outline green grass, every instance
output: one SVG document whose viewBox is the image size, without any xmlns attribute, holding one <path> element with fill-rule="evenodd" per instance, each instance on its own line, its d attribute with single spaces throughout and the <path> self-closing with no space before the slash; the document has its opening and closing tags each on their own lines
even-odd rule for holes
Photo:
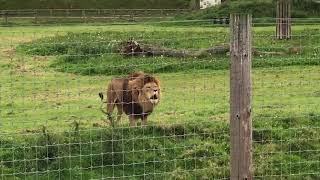
<svg viewBox="0 0 320 180">
<path fill-rule="evenodd" d="M 156 30 L 120 31 L 116 31 L 112 30 L 87 33 L 70 33 L 59 35 L 52 37 L 47 37 L 18 46 L 18 50 L 30 55 L 49 56 L 59 56 L 51 66 L 59 71 L 87 75 L 103 74 L 108 75 L 118 75 L 130 73 L 137 70 L 142 70 L 148 72 L 159 73 L 208 69 L 209 70 L 228 69 L 229 65 L 229 56 L 225 54 L 213 56 L 208 55 L 201 58 L 170 58 L 166 57 L 146 58 L 126 58 L 119 55 L 118 51 L 120 42 L 126 41 L 132 38 L 141 43 L 173 49 L 193 51 L 197 51 L 223 44 L 228 43 L 228 33 L 227 29 L 222 27 L 214 29 L 210 28 L 196 29 L 180 28 L 176 30 L 172 28 Z M 317 57 L 319 53 L 319 49 L 312 46 L 320 41 L 319 28 L 312 26 L 305 28 L 300 28 L 304 26 L 296 26 L 292 40 L 288 41 L 278 41 L 274 39 L 273 30 L 271 27 L 256 28 L 253 41 L 254 47 L 265 54 L 255 57 L 253 63 L 253 67 L 270 67 L 297 65 L 318 65 L 319 61 Z M 296 47 L 300 48 L 299 54 L 294 53 L 289 51 L 291 47 Z M 269 54 L 271 52 L 281 52 L 286 54 L 281 57 Z M 136 30 L 136 26 L 129 26 Z"/>
<path fill-rule="evenodd" d="M 0 134 L 0 174 L 3 179 L 91 179 L 111 177 L 130 177 L 134 179 L 184 179 L 229 178 L 229 88 L 228 57 L 193 59 L 155 58 L 123 58 L 115 54 L 113 48 L 107 48 L 110 40 L 122 40 L 132 37 L 176 49 L 197 49 L 227 42 L 227 29 L 206 27 L 164 27 L 135 25 L 137 26 L 99 26 L 19 27 L 0 29 L 0 115 L 1 119 Z M 292 179 L 317 179 L 319 175 L 319 144 L 320 111 L 318 107 L 320 98 L 320 67 L 318 63 L 319 26 L 296 26 L 294 39 L 290 41 L 276 41 L 272 39 L 273 27 L 254 28 L 254 46 L 267 51 L 284 50 L 297 44 L 305 47 L 300 55 L 253 57 L 253 108 L 254 168 L 256 179 L 273 179 L 277 177 Z M 98 93 L 105 90 L 110 79 L 131 72 L 133 67 L 139 70 L 155 72 L 162 82 L 163 96 L 161 103 L 152 114 L 147 128 L 128 129 L 128 119 L 124 116 L 121 124 L 114 129 L 102 121 L 106 119 L 99 110 L 100 104 Z M 84 53 L 84 57 L 89 57 L 88 53 L 104 54 L 98 57 L 85 58 L 77 56 L 69 62 L 66 56 Z M 118 67 L 135 64 L 131 69 Z M 203 38 L 209 35 L 213 38 Z"/>
</svg>

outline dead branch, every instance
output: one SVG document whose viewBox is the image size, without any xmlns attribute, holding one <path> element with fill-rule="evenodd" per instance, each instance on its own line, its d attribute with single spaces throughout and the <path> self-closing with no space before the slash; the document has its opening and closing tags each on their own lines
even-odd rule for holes
<svg viewBox="0 0 320 180">
<path fill-rule="evenodd" d="M 230 48 L 229 44 L 223 44 L 212 47 L 205 49 L 201 49 L 197 51 L 185 50 L 178 50 L 155 46 L 156 45 L 142 44 L 138 43 L 137 41 L 129 40 L 130 41 L 125 41 L 120 43 L 119 46 L 119 53 L 124 56 L 128 57 L 133 56 L 153 57 L 160 56 L 165 57 L 188 58 L 204 58 L 210 56 L 224 56 L 229 54 Z M 254 56 L 272 55 L 280 55 L 278 56 L 289 54 L 286 52 L 268 52 L 260 51 L 254 48 L 253 49 L 252 51 Z"/>
</svg>

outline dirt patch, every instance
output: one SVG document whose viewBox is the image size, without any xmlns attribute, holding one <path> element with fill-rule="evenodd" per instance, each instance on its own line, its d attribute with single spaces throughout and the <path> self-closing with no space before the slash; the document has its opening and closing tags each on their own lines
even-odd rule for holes
<svg viewBox="0 0 320 180">
<path fill-rule="evenodd" d="M 5 48 L 7 49 L 2 49 L 1 52 L 1 56 L 8 58 L 13 58 L 16 53 L 16 50 L 13 48 Z"/>
<path fill-rule="evenodd" d="M 30 72 L 29 67 L 25 64 L 18 64 L 13 68 L 15 69 L 14 72 L 17 73 L 23 73 Z"/>
<path fill-rule="evenodd" d="M 35 61 L 45 61 L 49 60 L 49 58 L 45 56 L 34 56 L 33 59 Z"/>
<path fill-rule="evenodd" d="M 14 74 L 27 74 L 31 75 L 35 77 L 35 76 L 39 77 L 37 76 L 44 76 L 44 72 L 40 71 L 36 71 L 31 67 L 29 65 L 22 63 L 24 64 L 18 64 L 14 65 L 11 72 Z"/>
</svg>

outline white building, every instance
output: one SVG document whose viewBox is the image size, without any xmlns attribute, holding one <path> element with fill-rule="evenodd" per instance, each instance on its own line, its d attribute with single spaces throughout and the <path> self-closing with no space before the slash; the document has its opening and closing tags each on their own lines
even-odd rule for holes
<svg viewBox="0 0 320 180">
<path fill-rule="evenodd" d="M 200 9 L 206 9 L 206 8 L 221 4 L 221 0 L 200 0 Z"/>
</svg>

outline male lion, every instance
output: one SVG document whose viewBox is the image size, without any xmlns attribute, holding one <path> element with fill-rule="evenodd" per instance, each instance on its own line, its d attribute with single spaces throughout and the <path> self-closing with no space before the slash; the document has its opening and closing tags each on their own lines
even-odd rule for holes
<svg viewBox="0 0 320 180">
<path fill-rule="evenodd" d="M 142 122 L 142 126 L 145 126 L 147 122 L 147 118 L 152 112 L 155 106 L 159 104 L 160 98 L 160 81 L 156 78 L 148 74 L 141 72 L 136 72 L 124 78 L 118 78 L 112 80 L 108 87 L 107 94 L 107 101 L 104 103 L 107 103 L 107 111 L 102 110 L 108 117 L 112 124 L 113 124 L 111 116 L 115 106 L 117 107 L 117 122 L 119 122 L 123 113 L 129 116 L 130 126 L 136 126 L 136 120 L 141 118 Z M 99 93 L 100 96 L 103 101 L 103 93 Z"/>
</svg>

